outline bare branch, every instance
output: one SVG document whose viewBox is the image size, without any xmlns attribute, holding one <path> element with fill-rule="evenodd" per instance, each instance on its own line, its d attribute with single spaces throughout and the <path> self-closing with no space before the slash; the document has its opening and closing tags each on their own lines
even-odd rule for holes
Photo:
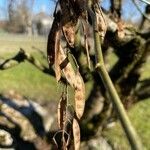
<svg viewBox="0 0 150 150">
<path fill-rule="evenodd" d="M 122 0 L 112 0 L 110 1 L 111 5 L 111 11 L 113 15 L 115 18 L 116 19 L 120 19 L 121 17 L 121 12 Z"/>
<path fill-rule="evenodd" d="M 149 5 L 150 5 L 150 2 L 146 0 L 139 0 L 141 1 Z"/>
<path fill-rule="evenodd" d="M 53 69 L 50 68 L 50 69 L 45 65 L 38 61 L 35 57 L 30 54 L 26 53 L 25 50 L 24 51 L 21 47 L 20 50 L 20 51 L 13 57 L 6 60 L 1 64 L 0 65 L 0 70 L 4 70 L 14 67 L 19 64 L 25 61 L 25 60 L 32 64 L 33 65 L 38 69 L 44 73 L 54 76 L 54 72 Z"/>
<path fill-rule="evenodd" d="M 150 17 L 148 16 L 146 16 L 148 15 L 143 12 L 142 11 L 138 5 L 135 1 L 136 0 L 132 0 L 132 1 L 136 7 L 139 12 L 149 21 L 150 21 Z"/>
</svg>

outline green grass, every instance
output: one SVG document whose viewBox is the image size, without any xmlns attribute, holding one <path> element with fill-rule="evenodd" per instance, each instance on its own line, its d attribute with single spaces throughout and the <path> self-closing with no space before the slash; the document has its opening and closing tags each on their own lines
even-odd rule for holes
<svg viewBox="0 0 150 150">
<path fill-rule="evenodd" d="M 22 95 L 26 96 L 30 98 L 37 99 L 52 100 L 56 100 L 59 95 L 59 91 L 57 87 L 55 79 L 52 77 L 43 73 L 26 61 L 12 68 L 2 71 L 0 71 L 0 93 L 6 93 L 10 91 L 11 90 L 13 90 Z M 38 53 L 36 49 L 32 48 L 35 47 L 41 50 L 46 53 L 46 40 L 45 38 L 37 37 L 29 37 L 18 35 L 20 36 L 14 35 L 9 35 L 5 34 L 4 36 L 0 36 L 0 59 L 4 59 L 12 57 L 18 52 L 20 48 L 23 48 L 26 52 L 30 53 L 43 63 L 48 65 L 46 60 L 43 59 Z"/>
<path fill-rule="evenodd" d="M 5 93 L 10 90 L 13 90 L 22 95 L 24 95 L 31 98 L 40 99 L 47 99 L 45 100 L 51 99 L 55 99 L 58 93 L 57 92 L 57 87 L 55 79 L 52 77 L 43 73 L 33 66 L 27 62 L 25 62 L 12 68 L 8 69 L 4 71 L 0 71 L 0 78 L 1 76 L 0 85 L 0 92 Z"/>
<path fill-rule="evenodd" d="M 47 39 L 42 37 L 30 37 L 23 35 L 19 35 L 7 34 L 3 34 L 5 35 L 0 35 L 0 54 L 5 53 L 11 52 L 15 52 L 19 50 L 20 48 L 24 48 L 27 52 L 36 51 L 33 47 L 37 48 L 41 50 L 46 51 L 47 41 Z"/>
<path fill-rule="evenodd" d="M 143 68 L 141 70 L 142 76 L 141 76 L 140 80 L 149 79 L 150 77 L 150 57 L 147 59 L 147 63 L 143 64 Z"/>
</svg>

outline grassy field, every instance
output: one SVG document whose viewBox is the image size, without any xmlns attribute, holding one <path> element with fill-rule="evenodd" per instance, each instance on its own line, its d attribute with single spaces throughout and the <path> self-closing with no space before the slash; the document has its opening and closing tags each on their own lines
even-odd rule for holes
<svg viewBox="0 0 150 150">
<path fill-rule="evenodd" d="M 28 62 L 26 61 L 12 68 L 2 71 L 0 71 L 0 92 L 3 93 L 9 92 L 9 90 L 13 90 L 17 92 L 30 98 L 39 99 L 45 99 L 47 100 L 52 99 L 58 95 L 57 91 L 56 82 L 54 78 L 47 75 L 43 73 L 36 68 Z M 35 47 L 45 52 L 46 52 L 46 39 L 37 37 L 33 38 L 34 37 L 31 38 L 23 36 L 9 35 L 5 35 L 0 37 L 0 57 L 1 59 L 5 59 L 11 57 L 12 57 L 18 52 L 20 48 L 23 48 L 26 52 L 31 53 L 36 56 L 37 59 L 42 60 L 38 55 L 36 51 L 38 51 L 32 48 Z"/>
<path fill-rule="evenodd" d="M 7 93 L 12 90 L 20 94 L 32 99 L 41 100 L 58 100 L 63 86 L 58 86 L 54 77 L 45 74 L 40 71 L 28 62 L 26 61 L 14 67 L 0 72 L 0 93 Z M 0 60 L 2 61 L 7 58 L 14 56 L 18 52 L 20 48 L 23 48 L 26 52 L 31 53 L 40 61 L 42 61 L 47 64 L 46 60 L 43 60 L 35 48 L 39 49 L 46 53 L 46 45 L 47 39 L 40 37 L 27 37 L 20 35 L 19 36 L 6 34 L 0 34 Z M 142 101 L 131 108 L 128 113 L 142 140 L 144 145 L 150 150 L 150 144 L 149 140 L 150 134 L 150 111 L 149 107 L 150 103 L 150 99 L 146 99 L 148 100 Z M 121 128 L 119 122 L 115 127 L 114 127 L 105 131 L 103 136 L 106 136 L 111 143 L 115 143 L 118 147 L 119 144 L 120 149 L 123 150 L 129 149 L 127 141 Z M 141 80 L 145 79 L 150 77 L 150 59 L 149 59 L 142 70 L 142 75 Z M 89 82 L 85 88 L 89 89 L 91 85 Z"/>
</svg>

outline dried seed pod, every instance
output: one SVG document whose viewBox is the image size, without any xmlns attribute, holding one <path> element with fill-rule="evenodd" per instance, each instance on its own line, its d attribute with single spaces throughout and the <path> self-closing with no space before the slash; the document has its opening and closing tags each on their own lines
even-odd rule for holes
<svg viewBox="0 0 150 150">
<path fill-rule="evenodd" d="M 70 23 L 69 23 L 64 26 L 63 27 L 63 31 L 65 38 L 67 42 L 70 47 L 74 47 L 75 37 L 75 23 L 74 25 Z"/>
<path fill-rule="evenodd" d="M 66 110 L 67 106 L 67 98 L 66 94 L 63 93 L 59 102 L 58 107 L 57 113 L 58 117 L 58 125 L 61 130 L 64 130 L 66 120 L 67 120 Z"/>
<path fill-rule="evenodd" d="M 84 20 L 82 23 L 82 24 L 84 35 L 84 45 L 86 52 L 87 57 L 87 61 L 89 69 L 91 69 L 90 57 L 89 52 L 89 46 L 88 35 L 88 31 L 87 24 Z"/>
<path fill-rule="evenodd" d="M 61 63 L 60 56 L 60 47 L 61 49 L 60 40 L 60 31 L 58 31 L 56 32 L 55 45 L 55 60 L 54 64 L 55 70 L 56 80 L 59 81 L 61 77 L 61 72 L 60 63 Z"/>
<path fill-rule="evenodd" d="M 61 64 L 59 65 L 63 66 L 62 69 L 65 76 L 69 84 L 73 87 L 75 87 L 76 80 L 75 77 L 75 73 L 71 64 L 67 58 L 63 49 L 62 48 L 61 46 L 60 48 L 60 58 Z"/>
<path fill-rule="evenodd" d="M 80 148 L 80 128 L 77 120 L 74 118 L 73 121 L 73 130 L 74 144 L 74 148 L 75 150 L 79 150 Z"/>
<path fill-rule="evenodd" d="M 77 72 L 76 76 L 76 80 L 75 95 L 75 109 L 76 115 L 78 118 L 79 120 L 82 116 L 84 111 L 85 103 L 85 87 L 84 82 L 79 72 Z"/>
<path fill-rule="evenodd" d="M 101 38 L 102 42 L 103 41 L 106 33 L 107 27 L 107 23 L 106 23 L 104 15 L 101 9 L 97 4 L 95 7 L 96 17 L 97 25 L 97 29 Z"/>
<path fill-rule="evenodd" d="M 54 63 L 55 55 L 55 46 L 56 38 L 56 34 L 59 29 L 59 25 L 58 24 L 57 19 L 54 19 L 50 32 L 48 37 L 47 48 L 47 52 L 48 62 L 51 67 Z"/>
</svg>

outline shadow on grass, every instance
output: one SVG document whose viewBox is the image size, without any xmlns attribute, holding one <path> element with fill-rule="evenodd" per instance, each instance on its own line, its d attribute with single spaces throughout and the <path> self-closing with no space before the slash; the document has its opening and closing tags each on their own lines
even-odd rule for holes
<svg viewBox="0 0 150 150">
<path fill-rule="evenodd" d="M 0 144 L 0 148 L 15 148 L 17 150 L 36 150 L 36 149 L 35 145 L 31 142 L 30 141 L 26 141 L 22 138 L 21 137 L 21 127 L 9 117 L 4 113 L 2 112 L 0 112 L 0 116 L 2 116 L 6 118 L 9 122 L 10 122 L 15 126 L 12 128 L 10 128 L 5 125 L 1 125 L 0 123 L 0 129 L 3 130 L 4 130 L 9 133 L 11 137 L 13 140 L 12 144 L 8 145 L 6 145 Z"/>
<path fill-rule="evenodd" d="M 43 120 L 40 114 L 36 111 L 35 107 L 31 102 L 27 102 L 30 104 L 27 106 L 20 106 L 15 102 L 10 99 L 5 97 L 1 95 L 0 96 L 0 102 L 2 102 L 2 104 L 6 104 L 8 107 L 12 108 L 16 111 L 23 115 L 31 124 L 32 125 L 35 132 L 39 138 L 40 140 L 41 138 L 40 142 L 42 145 L 42 142 L 47 135 L 44 125 Z M 10 134 L 11 137 L 13 141 L 14 142 L 10 145 L 2 145 L 0 142 L 0 149 L 3 148 L 14 148 L 17 150 L 36 150 L 35 143 L 31 141 L 24 140 L 22 136 L 21 138 L 21 132 L 22 130 L 20 125 L 14 121 L 13 120 L 10 116 L 8 116 L 3 112 L 0 109 L 0 116 L 5 118 L 15 127 L 8 127 L 7 125 L 1 124 L 0 125 L 0 129 L 5 131 Z M 44 143 L 46 143 L 45 141 Z"/>
</svg>

